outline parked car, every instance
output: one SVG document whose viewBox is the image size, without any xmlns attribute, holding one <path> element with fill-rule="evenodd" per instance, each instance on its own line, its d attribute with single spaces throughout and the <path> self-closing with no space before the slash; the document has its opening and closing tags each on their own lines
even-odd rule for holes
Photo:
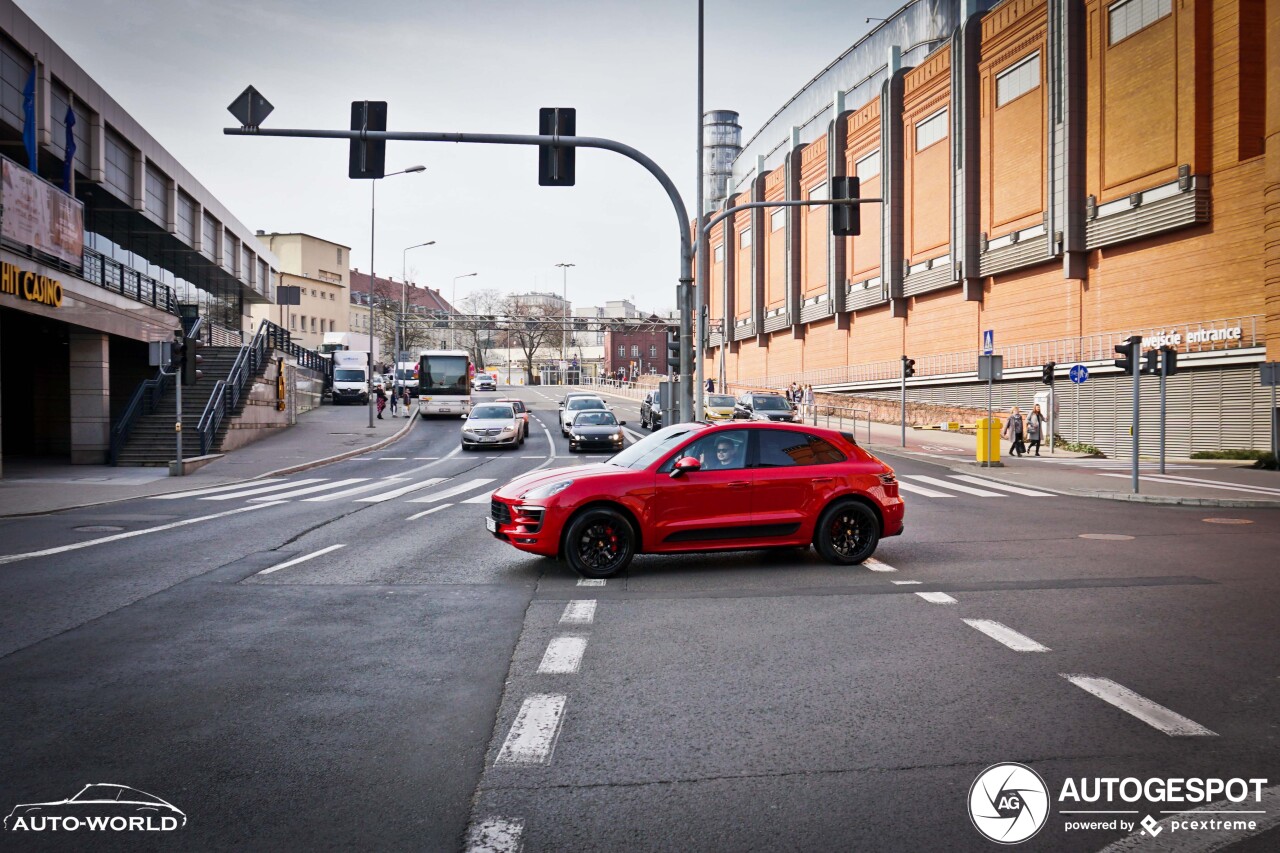
<svg viewBox="0 0 1280 853">
<path fill-rule="evenodd" d="M 622 428 L 626 422 L 618 420 L 612 411 L 588 410 L 577 413 L 570 427 L 569 438 L 569 448 L 571 452 L 587 449 L 596 448 L 614 451 L 621 450 L 624 444 L 624 436 Z"/>
<path fill-rule="evenodd" d="M 477 373 L 472 382 L 472 389 L 475 391 L 497 391 L 497 383 L 491 375 L 486 373 Z"/>
<path fill-rule="evenodd" d="M 512 405 L 508 403 L 484 403 L 474 405 L 461 428 L 462 447 L 464 451 L 480 446 L 503 446 L 518 447 L 524 443 L 524 422 L 516 413 Z"/>
<path fill-rule="evenodd" d="M 640 427 L 656 430 L 661 428 L 663 416 L 659 394 L 656 390 L 646 394 L 640 405 Z"/>
<path fill-rule="evenodd" d="M 779 394 L 749 392 L 739 397 L 735 406 L 733 418 L 738 419 L 781 422 L 794 422 L 798 420 L 794 407 L 786 398 Z"/>
<path fill-rule="evenodd" d="M 551 557 L 563 556 L 581 576 L 607 578 L 624 570 L 635 554 L 814 546 L 826 561 L 842 565 L 861 563 L 873 555 L 881 538 L 903 532 L 904 506 L 893 469 L 857 445 L 852 433 L 790 424 L 725 422 L 676 424 L 653 433 L 600 464 L 538 471 L 516 478 L 493 493 L 487 530 L 522 551 Z"/>
<path fill-rule="evenodd" d="M 566 401 L 565 406 L 560 412 L 560 424 L 562 434 L 567 437 L 574 418 L 579 412 L 589 410 L 597 410 L 612 411 L 601 398 L 594 396 L 573 396 Z"/>
<path fill-rule="evenodd" d="M 530 424 L 531 416 L 529 410 L 524 402 L 518 399 L 512 398 L 502 398 L 494 401 L 497 403 L 509 403 L 515 409 L 516 413 L 523 421 L 523 437 L 528 438 L 530 434 Z"/>
<path fill-rule="evenodd" d="M 711 421 L 732 419 L 736 402 L 735 398 L 731 395 L 723 394 L 709 394 L 705 396 L 704 409 L 704 419 Z"/>
</svg>

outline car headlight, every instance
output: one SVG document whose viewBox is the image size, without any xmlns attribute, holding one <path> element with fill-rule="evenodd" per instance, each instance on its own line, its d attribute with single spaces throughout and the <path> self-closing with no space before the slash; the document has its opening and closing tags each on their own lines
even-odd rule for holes
<svg viewBox="0 0 1280 853">
<path fill-rule="evenodd" d="M 535 488 L 524 494 L 521 498 L 523 500 L 544 500 L 558 494 L 566 489 L 572 484 L 572 480 L 563 480 Z"/>
</svg>

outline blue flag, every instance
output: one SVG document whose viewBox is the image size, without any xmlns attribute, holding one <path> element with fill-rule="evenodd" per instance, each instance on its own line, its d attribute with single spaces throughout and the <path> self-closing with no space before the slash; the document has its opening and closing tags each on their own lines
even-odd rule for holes
<svg viewBox="0 0 1280 853">
<path fill-rule="evenodd" d="M 35 70 L 34 66 L 23 90 L 23 141 L 28 157 L 30 171 L 38 172 L 36 145 L 35 106 Z"/>
<path fill-rule="evenodd" d="M 72 178 L 74 167 L 74 156 L 76 147 L 73 129 L 75 122 L 75 116 L 72 107 L 68 105 L 65 121 L 65 152 L 63 168 L 63 178 L 62 187 L 67 193 L 72 193 Z"/>
</svg>

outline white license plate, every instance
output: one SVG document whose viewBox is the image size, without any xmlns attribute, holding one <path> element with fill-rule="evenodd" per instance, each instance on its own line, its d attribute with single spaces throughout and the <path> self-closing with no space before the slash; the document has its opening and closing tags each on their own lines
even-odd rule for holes
<svg viewBox="0 0 1280 853">
<path fill-rule="evenodd" d="M 451 410 L 447 407 L 438 407 L 436 412 L 443 413 L 447 413 Z"/>
<path fill-rule="evenodd" d="M 496 523 L 494 519 L 490 516 L 485 518 L 486 529 L 490 532 L 496 532 Z"/>
</svg>

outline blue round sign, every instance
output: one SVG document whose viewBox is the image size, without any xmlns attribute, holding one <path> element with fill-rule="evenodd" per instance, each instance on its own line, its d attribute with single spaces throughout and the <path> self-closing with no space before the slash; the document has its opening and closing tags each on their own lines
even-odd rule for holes
<svg viewBox="0 0 1280 853">
<path fill-rule="evenodd" d="M 1069 373 L 1070 380 L 1074 383 L 1079 384 L 1084 383 L 1088 377 L 1088 370 L 1084 365 L 1078 364 L 1071 367 Z"/>
</svg>

